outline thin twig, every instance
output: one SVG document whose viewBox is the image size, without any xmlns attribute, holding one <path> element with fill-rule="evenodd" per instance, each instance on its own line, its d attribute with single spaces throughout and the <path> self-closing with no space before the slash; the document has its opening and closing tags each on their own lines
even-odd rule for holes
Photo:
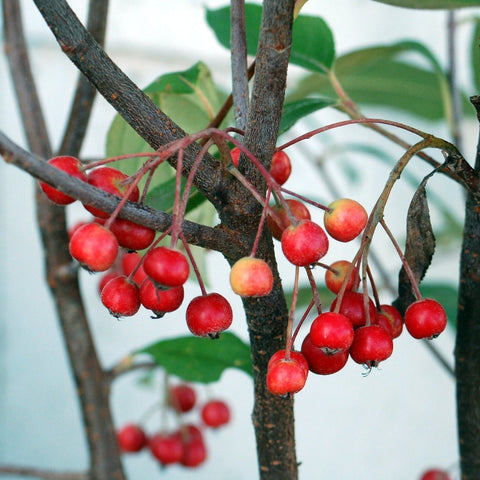
<svg viewBox="0 0 480 480">
<path fill-rule="evenodd" d="M 46 470 L 30 467 L 23 467 L 11 465 L 0 465 L 0 474 L 6 474 L 19 476 L 40 478 L 46 480 L 89 480 L 90 476 L 86 473 L 77 473 L 57 472 L 50 470 Z"/>
</svg>

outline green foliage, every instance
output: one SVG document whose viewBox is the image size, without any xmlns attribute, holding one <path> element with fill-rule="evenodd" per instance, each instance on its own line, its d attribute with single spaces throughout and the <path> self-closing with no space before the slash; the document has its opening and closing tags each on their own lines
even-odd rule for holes
<svg viewBox="0 0 480 480">
<path fill-rule="evenodd" d="M 466 7 L 471 7 L 480 6 L 480 0 L 374 0 L 378 2 L 396 6 L 401 7 L 420 9 L 452 9 Z"/>
<path fill-rule="evenodd" d="M 480 48 L 479 44 L 480 38 L 480 20 L 478 17 L 475 21 L 472 38 L 471 48 L 471 52 L 472 66 L 471 64 L 472 72 L 472 76 L 473 84 L 476 90 L 476 94 L 480 94 Z"/>
<path fill-rule="evenodd" d="M 223 332 L 218 339 L 202 338 L 190 335 L 156 342 L 135 352 L 134 355 L 146 354 L 151 356 L 155 362 L 165 369 L 169 373 L 187 381 L 203 383 L 218 381 L 225 369 L 230 368 L 239 369 L 252 376 L 252 368 L 249 345 L 244 342 L 232 333 Z"/>
<path fill-rule="evenodd" d="M 285 103 L 279 133 L 281 135 L 287 131 L 299 120 L 313 113 L 322 109 L 333 105 L 336 103 L 334 99 L 315 97 L 311 97 Z"/>
<path fill-rule="evenodd" d="M 293 28 L 293 32 L 290 62 L 312 71 L 323 72 L 332 66 L 335 56 L 335 50 L 333 34 L 323 19 L 315 16 L 300 15 L 296 18 Z M 206 19 L 216 36 L 220 44 L 226 48 L 230 49 L 230 7 L 224 7 L 214 10 L 207 10 Z M 247 50 L 249 55 L 255 55 L 258 43 L 262 10 L 261 6 L 253 4 L 245 4 Z"/>
<path fill-rule="evenodd" d="M 333 65 L 333 70 L 342 87 L 356 104 L 373 105 L 399 109 L 430 120 L 451 119 L 451 99 L 447 85 L 447 77 L 434 55 L 421 43 L 410 41 L 403 41 L 386 46 L 382 45 L 370 47 L 354 51 L 339 57 Z M 321 95 L 329 97 L 337 96 L 327 76 L 313 73 L 300 80 L 293 91 L 289 92 L 288 100 L 296 100 L 312 95 Z M 406 58 L 416 58 L 424 63 L 425 67 L 407 61 Z"/>
</svg>

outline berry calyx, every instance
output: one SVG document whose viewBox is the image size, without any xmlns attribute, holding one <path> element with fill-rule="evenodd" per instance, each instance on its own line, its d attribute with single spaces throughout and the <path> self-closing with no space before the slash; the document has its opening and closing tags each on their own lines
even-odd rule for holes
<svg viewBox="0 0 480 480">
<path fill-rule="evenodd" d="M 184 254 L 178 250 L 161 246 L 148 251 L 144 256 L 143 267 L 145 272 L 157 287 L 162 288 L 176 287 L 184 284 L 188 278 L 190 269 L 189 264 Z"/>
<path fill-rule="evenodd" d="M 243 297 L 257 297 L 269 295 L 273 287 L 273 275 L 269 266 L 264 260 L 253 257 L 243 257 L 236 262 L 232 267 L 230 274 L 230 283 L 232 288 L 235 293 Z"/>
<path fill-rule="evenodd" d="M 108 193 L 123 198 L 129 187 L 128 182 L 129 177 L 119 170 L 111 167 L 103 166 L 90 171 L 87 177 L 88 183 Z M 93 216 L 100 218 L 108 218 L 109 214 L 95 207 L 85 204 L 83 205 Z M 137 202 L 140 195 L 138 187 L 135 187 L 129 196 L 129 200 L 133 202 Z"/>
<path fill-rule="evenodd" d="M 291 225 L 284 230 L 281 239 L 281 244 L 282 250 L 286 258 L 293 264 L 299 266 L 307 266 L 316 262 L 326 254 L 328 250 L 329 244 L 328 238 L 323 229 L 317 224 L 309 220 L 303 220 L 295 225 Z"/>
<path fill-rule="evenodd" d="M 170 405 L 178 412 L 183 413 L 187 412 L 193 409 L 196 403 L 196 393 L 193 387 L 187 384 L 182 383 L 174 386 L 170 388 L 168 400 Z"/>
<path fill-rule="evenodd" d="M 408 331 L 413 337 L 418 339 L 425 338 L 434 338 L 445 330 L 447 323 L 447 316 L 441 304 L 435 300 L 426 298 L 426 299 L 417 300 L 410 305 L 405 312 L 404 319 L 405 325 Z"/>
<path fill-rule="evenodd" d="M 346 198 L 342 198 L 334 201 L 328 205 L 328 210 L 325 211 L 324 218 L 324 223 L 327 233 L 333 238 L 342 242 L 349 242 L 359 235 L 366 225 L 368 218 L 368 214 L 361 204 L 354 200 Z"/>
<path fill-rule="evenodd" d="M 333 293 L 338 294 L 347 275 L 351 265 L 351 262 L 344 260 L 339 260 L 332 263 L 325 273 L 325 283 L 327 288 Z M 353 267 L 350 273 L 349 279 L 347 281 L 345 290 L 352 290 L 357 286 L 360 279 L 359 277 L 358 268 Z"/>
<path fill-rule="evenodd" d="M 276 205 L 272 207 L 275 215 L 269 213 L 267 217 L 267 224 L 274 238 L 280 240 L 284 230 L 292 224 L 286 209 L 283 205 Z M 293 216 L 297 221 L 306 220 L 310 220 L 311 216 L 309 211 L 305 204 L 296 199 L 287 199 L 286 202 Z"/>
<path fill-rule="evenodd" d="M 334 352 L 325 352 L 323 348 L 320 348 L 314 345 L 309 334 L 307 334 L 302 342 L 301 351 L 308 363 L 309 369 L 312 373 L 323 375 L 329 375 L 338 372 L 344 367 L 348 360 L 349 356 L 349 350 L 341 350 Z"/>
<path fill-rule="evenodd" d="M 82 163 L 77 158 L 70 156 L 56 156 L 47 161 L 52 166 L 63 171 L 71 176 L 83 181 L 87 182 L 87 176 L 82 169 Z M 40 181 L 39 184 L 41 189 L 45 194 L 49 200 L 58 205 L 68 205 L 75 202 L 75 198 L 69 196 L 57 189 L 44 182 Z"/>
<path fill-rule="evenodd" d="M 201 336 L 209 336 L 212 338 L 217 338 L 221 332 L 230 327 L 233 319 L 233 311 L 227 299 L 218 293 L 210 293 L 193 298 L 189 304 L 186 311 L 186 316 L 187 326 L 194 335 Z"/>
<path fill-rule="evenodd" d="M 377 366 L 379 362 L 383 361 L 390 357 L 393 351 L 393 340 L 389 333 L 383 328 L 377 325 L 369 325 L 358 328 L 355 332 L 354 339 L 350 349 L 350 356 L 356 363 L 365 364 L 369 367 Z"/>
<path fill-rule="evenodd" d="M 102 290 L 101 295 L 101 300 L 105 307 L 109 310 L 110 314 L 118 318 L 125 316 L 132 316 L 136 314 L 140 307 L 139 290 L 137 285 L 124 276 L 118 276 L 107 283 Z"/>
<path fill-rule="evenodd" d="M 333 353 L 338 350 L 348 350 L 353 342 L 354 335 L 354 331 L 352 323 L 345 315 L 338 313 L 330 312 L 326 312 L 317 316 L 311 324 L 310 333 L 311 340 L 315 346 L 325 349 L 326 353 L 329 351 Z"/>
<path fill-rule="evenodd" d="M 125 424 L 117 433 L 117 439 L 120 449 L 124 452 L 135 453 L 140 451 L 146 446 L 147 442 L 147 438 L 142 428 L 137 425 L 133 424 Z"/>
<path fill-rule="evenodd" d="M 89 271 L 95 272 L 106 271 L 112 267 L 117 257 L 119 249 L 118 242 L 112 232 L 98 223 L 93 222 L 82 226 L 75 232 L 70 240 L 69 247 L 70 255 L 79 262 L 81 266 Z"/>
<path fill-rule="evenodd" d="M 201 416 L 203 421 L 206 426 L 213 428 L 218 428 L 227 424 L 230 422 L 230 418 L 231 416 L 229 407 L 225 401 L 217 399 L 213 399 L 206 402 L 203 406 L 201 410 Z"/>
</svg>

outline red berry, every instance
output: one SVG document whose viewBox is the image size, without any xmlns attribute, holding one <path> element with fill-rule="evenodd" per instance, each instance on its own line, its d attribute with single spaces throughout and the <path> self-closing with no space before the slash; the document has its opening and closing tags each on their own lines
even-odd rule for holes
<svg viewBox="0 0 480 480">
<path fill-rule="evenodd" d="M 128 424 L 123 427 L 117 432 L 117 438 L 120 449 L 125 452 L 139 452 L 144 448 L 147 443 L 147 439 L 143 429 L 138 426 L 134 424 Z"/>
<path fill-rule="evenodd" d="M 366 225 L 368 218 L 368 214 L 362 205 L 354 200 L 345 198 L 341 198 L 329 204 L 327 210 L 324 215 L 324 224 L 327 231 L 330 236 L 338 241 L 345 242 L 351 241 L 359 235 Z"/>
<path fill-rule="evenodd" d="M 427 470 L 421 475 L 420 480 L 451 480 L 451 478 L 448 473 L 444 470 L 436 468 L 432 468 Z"/>
<path fill-rule="evenodd" d="M 327 354 L 328 351 L 345 350 L 349 349 L 353 341 L 354 335 L 354 330 L 351 322 L 348 317 L 339 313 L 329 312 L 325 312 L 315 318 L 311 325 L 310 332 L 310 337 L 315 346 L 325 349 Z"/>
<path fill-rule="evenodd" d="M 316 262 L 327 253 L 329 244 L 327 236 L 322 228 L 315 223 L 309 220 L 301 220 L 298 224 L 287 227 L 282 234 L 281 241 L 282 250 L 286 258 L 293 264 L 299 266 L 307 266 Z"/>
<path fill-rule="evenodd" d="M 207 452 L 202 433 L 195 425 L 187 424 L 180 430 L 179 435 L 182 441 L 183 447 L 183 455 L 181 460 L 181 464 L 186 467 L 195 468 L 204 462 L 207 457 Z"/>
<path fill-rule="evenodd" d="M 142 258 L 137 252 L 130 252 L 122 254 L 121 262 L 122 270 L 125 276 L 129 276 L 138 265 L 141 262 Z M 137 270 L 133 277 L 133 281 L 140 286 L 147 277 L 142 264 Z"/>
<path fill-rule="evenodd" d="M 418 339 L 425 338 L 433 338 L 439 335 L 446 328 L 447 322 L 447 317 L 445 311 L 440 303 L 432 299 L 426 299 L 418 300 L 410 305 L 405 312 L 404 319 L 407 330 L 413 337 Z"/>
<path fill-rule="evenodd" d="M 288 215 L 286 208 L 282 205 L 274 205 L 273 210 L 275 215 L 270 213 L 267 217 L 267 223 L 272 235 L 275 239 L 280 240 L 284 230 L 292 223 Z M 310 220 L 311 216 L 307 207 L 301 201 L 294 199 L 287 199 L 286 202 L 293 216 L 297 221 L 304 220 Z"/>
<path fill-rule="evenodd" d="M 217 428 L 224 425 L 228 424 L 230 420 L 230 409 L 227 404 L 227 403 L 222 400 L 210 400 L 204 404 L 201 410 L 201 416 L 204 424 L 212 428 Z"/>
<path fill-rule="evenodd" d="M 187 412 L 192 410 L 196 403 L 196 394 L 194 389 L 190 385 L 186 384 L 180 384 L 170 388 L 169 395 L 169 404 L 177 411 L 183 413 Z"/>
<path fill-rule="evenodd" d="M 105 307 L 109 310 L 110 314 L 116 317 L 131 316 L 138 312 L 140 305 L 139 292 L 138 287 L 135 283 L 124 276 L 118 276 L 108 282 L 102 290 L 101 295 L 101 300 Z"/>
<path fill-rule="evenodd" d="M 326 270 L 325 275 L 325 283 L 327 288 L 333 293 L 338 294 L 346 277 L 351 265 L 351 262 L 344 260 L 339 260 L 331 264 L 329 269 Z M 353 267 L 350 273 L 349 279 L 346 284 L 345 290 L 352 290 L 358 285 L 359 277 L 358 268 Z"/>
<path fill-rule="evenodd" d="M 153 283 L 147 278 L 141 285 L 139 294 L 141 304 L 146 308 L 154 312 L 157 317 L 162 317 L 165 313 L 174 311 L 179 308 L 183 301 L 184 297 L 184 287 L 182 286 L 169 288 L 168 290 L 157 289 Z"/>
<path fill-rule="evenodd" d="M 156 285 L 160 287 L 174 287 L 182 285 L 187 281 L 189 274 L 189 264 L 184 254 L 178 250 L 161 246 L 148 251 L 145 255 L 143 263 L 143 267 L 145 272 Z"/>
<path fill-rule="evenodd" d="M 230 153 L 232 161 L 232 163 L 236 166 L 234 167 L 238 167 L 239 159 L 241 152 L 241 151 L 238 147 L 234 147 L 231 151 Z"/>
<path fill-rule="evenodd" d="M 111 231 L 115 235 L 120 246 L 133 251 L 146 249 L 151 245 L 155 237 L 155 231 L 149 228 L 124 219 L 116 218 L 112 223 L 110 227 Z"/>
<path fill-rule="evenodd" d="M 82 164 L 77 158 L 69 156 L 58 156 L 50 159 L 48 162 L 51 166 L 63 171 L 71 176 L 83 181 L 87 181 L 87 176 L 82 169 Z M 40 181 L 39 183 L 40 187 L 49 200 L 59 205 L 67 205 L 73 203 L 76 199 L 58 190 L 44 182 Z"/>
<path fill-rule="evenodd" d="M 266 381 L 268 390 L 274 395 L 283 396 L 299 392 L 305 385 L 308 374 L 305 373 L 305 368 L 304 364 L 298 361 L 293 356 L 289 359 L 283 359 L 271 364 L 267 371 Z"/>
<path fill-rule="evenodd" d="M 91 222 L 85 221 L 79 221 L 68 228 L 68 236 L 69 240 L 70 240 L 75 232 L 81 227 Z"/>
<path fill-rule="evenodd" d="M 70 241 L 69 248 L 71 256 L 78 261 L 82 267 L 90 271 L 106 271 L 112 267 L 117 257 L 119 248 L 116 238 L 111 231 L 96 223 L 92 222 L 81 227 L 75 232 Z"/>
<path fill-rule="evenodd" d="M 270 173 L 274 179 L 279 185 L 283 185 L 288 179 L 291 173 L 292 168 L 289 156 L 283 151 L 276 151 L 273 155 L 270 168 Z"/>
<path fill-rule="evenodd" d="M 325 375 L 329 375 L 338 372 L 344 367 L 348 360 L 349 356 L 349 350 L 341 350 L 334 353 L 326 353 L 323 349 L 316 346 L 312 342 L 309 334 L 307 334 L 302 343 L 301 351 L 308 363 L 310 371 L 316 374 Z"/>
<path fill-rule="evenodd" d="M 193 334 L 199 336 L 209 336 L 213 338 L 217 338 L 221 332 L 230 327 L 233 319 L 233 312 L 229 302 L 221 295 L 217 293 L 211 293 L 195 297 L 189 304 L 186 311 L 186 318 L 188 327 Z"/>
<path fill-rule="evenodd" d="M 398 337 L 401 333 L 403 329 L 403 319 L 399 311 L 394 306 L 386 304 L 382 304 L 378 310 L 375 323 L 381 326 L 387 330 L 393 339 Z"/>
<path fill-rule="evenodd" d="M 303 368 L 306 376 L 307 374 L 308 376 L 309 366 L 307 361 L 302 353 L 291 349 L 290 353 L 290 357 L 300 364 Z M 286 349 L 282 349 L 275 352 L 271 357 L 268 363 L 268 368 L 272 367 L 273 364 L 286 359 Z"/>
<path fill-rule="evenodd" d="M 358 328 L 355 332 L 354 339 L 350 349 L 350 356 L 356 363 L 363 364 L 370 366 L 377 366 L 379 362 L 387 359 L 393 353 L 393 342 L 392 338 L 386 330 L 377 325 L 369 325 Z"/>
<path fill-rule="evenodd" d="M 163 465 L 169 465 L 179 463 L 183 456 L 183 445 L 181 439 L 177 433 L 157 433 L 150 438 L 148 443 L 151 454 Z"/>
<path fill-rule="evenodd" d="M 98 290 L 100 294 L 107 283 L 111 280 L 121 275 L 118 271 L 110 270 L 106 272 L 101 276 L 98 286 Z"/>
<path fill-rule="evenodd" d="M 354 328 L 356 328 L 365 325 L 367 320 L 364 302 L 363 292 L 345 291 L 338 312 L 349 318 Z M 370 322 L 374 324 L 376 317 L 376 309 L 373 302 L 369 297 L 368 302 L 368 309 Z M 330 311 L 335 311 L 338 300 L 338 297 L 336 297 L 330 307 Z"/>
<path fill-rule="evenodd" d="M 99 167 L 89 172 L 87 177 L 88 183 L 109 193 L 122 198 L 126 193 L 129 187 L 128 182 L 129 177 L 117 169 L 110 167 Z M 95 216 L 101 218 L 108 218 L 109 214 L 97 208 L 84 204 L 84 207 Z M 139 198 L 139 190 L 136 186 L 129 197 L 129 201 L 136 202 Z"/>
<path fill-rule="evenodd" d="M 273 287 L 273 274 L 268 264 L 262 259 L 251 257 L 243 257 L 236 262 L 232 267 L 230 274 L 230 283 L 234 292 L 243 297 L 256 297 L 268 295 L 271 291 Z"/>
</svg>

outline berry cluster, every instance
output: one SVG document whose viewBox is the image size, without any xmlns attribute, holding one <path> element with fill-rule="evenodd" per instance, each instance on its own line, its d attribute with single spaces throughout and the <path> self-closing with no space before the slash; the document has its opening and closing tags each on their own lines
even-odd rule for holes
<svg viewBox="0 0 480 480">
<path fill-rule="evenodd" d="M 295 268 L 294 292 L 287 327 L 285 348 L 275 353 L 269 362 L 266 380 L 268 389 L 275 395 L 293 394 L 303 389 L 309 372 L 325 375 L 340 371 L 349 359 L 370 369 L 390 357 L 393 351 L 393 340 L 401 334 L 403 327 L 416 339 L 434 338 L 446 328 L 447 320 L 443 307 L 435 300 L 422 297 L 410 268 L 384 222 L 379 202 L 370 215 L 360 203 L 350 198 L 339 198 L 327 205 L 323 205 L 283 188 L 292 170 L 290 159 L 283 150 L 275 151 L 269 171 L 246 148 L 223 131 L 211 129 L 202 133 L 224 148 L 226 140 L 236 145 L 227 157 L 219 160 L 231 174 L 246 187 L 263 208 L 252 250 L 233 264 L 230 273 L 230 284 L 233 291 L 242 297 L 262 297 L 270 294 L 275 283 L 270 264 L 255 255 L 265 226 L 280 243 L 281 252 Z M 180 181 L 181 163 L 177 168 L 173 224 L 167 231 L 157 236 L 156 231 L 117 217 L 126 201 L 143 202 L 146 192 L 140 195 L 138 184 L 143 175 L 151 174 L 159 164 L 176 151 L 180 162 L 186 143 L 174 144 L 155 152 L 134 175 L 129 177 L 118 170 L 104 165 L 113 159 L 85 167 L 74 157 L 59 157 L 49 160 L 51 164 L 84 181 L 121 198 L 118 208 L 110 215 L 91 205 L 84 205 L 95 219 L 75 229 L 70 236 L 70 253 L 81 266 L 92 272 L 105 272 L 101 282 L 101 301 L 114 317 L 133 316 L 142 305 L 158 317 L 179 308 L 184 299 L 184 285 L 193 269 L 202 294 L 190 300 L 186 309 L 186 324 L 194 335 L 215 338 L 232 324 L 232 309 L 228 300 L 216 292 L 207 293 L 193 256 L 182 232 L 185 209 L 194 173 L 202 160 L 202 154 L 197 157 L 181 194 Z M 381 302 L 368 263 L 368 250 L 377 223 L 382 225 L 397 249 L 404 268 L 408 275 L 417 300 L 406 309 L 404 316 L 392 305 Z M 304 270 L 311 286 L 312 298 L 297 327 L 293 330 L 300 269 Z M 360 239 L 360 248 L 352 261 L 342 259 L 329 264 L 322 263 L 333 240 L 342 244 Z M 253 187 L 239 170 L 240 153 L 257 168 L 266 181 L 267 191 L 263 195 Z M 316 286 L 314 275 L 319 270 L 324 271 L 325 286 L 336 296 L 328 311 L 324 310 Z M 317 314 L 302 342 L 300 351 L 295 351 L 294 343 L 302 324 L 314 307 Z M 40 186 L 52 201 L 65 205 L 74 200 L 44 183 Z M 307 204 L 323 211 L 323 224 L 314 221 Z M 170 234 L 170 244 L 159 243 Z M 189 136 L 191 141 L 198 140 L 203 135 Z"/>
<path fill-rule="evenodd" d="M 207 458 L 206 440 L 204 432 L 205 428 L 217 429 L 226 425 L 230 422 L 231 415 L 229 405 L 221 399 L 210 399 L 198 406 L 197 393 L 192 385 L 185 383 L 181 383 L 176 385 L 168 387 L 168 393 L 162 406 L 165 414 L 165 409 L 174 413 L 177 424 L 174 428 L 162 428 L 151 434 L 145 433 L 144 422 L 134 423 L 128 423 L 118 430 L 117 437 L 120 448 L 124 453 L 137 453 L 147 448 L 153 458 L 163 466 L 176 464 L 186 467 L 195 468 L 204 463 Z M 195 411 L 196 408 L 199 420 L 195 423 L 183 419 L 184 414 Z M 153 413 L 151 409 L 148 413 Z"/>
</svg>

